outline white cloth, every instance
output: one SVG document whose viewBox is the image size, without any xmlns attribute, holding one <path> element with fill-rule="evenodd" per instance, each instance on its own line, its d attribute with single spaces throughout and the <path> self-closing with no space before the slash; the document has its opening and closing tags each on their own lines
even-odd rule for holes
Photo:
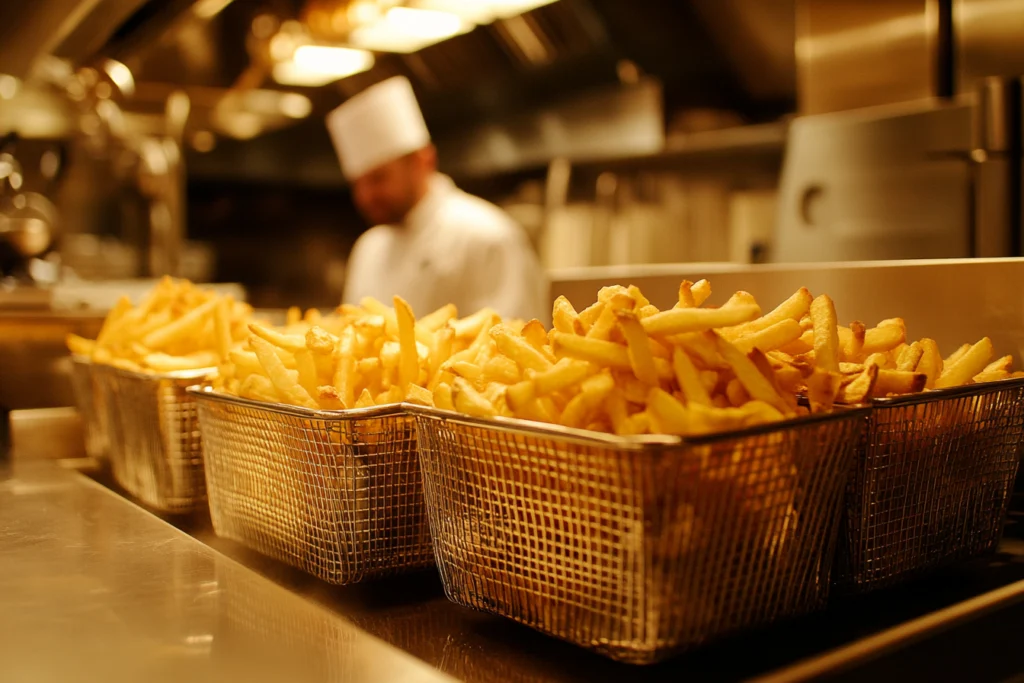
<svg viewBox="0 0 1024 683">
<path fill-rule="evenodd" d="M 326 123 L 346 178 L 351 181 L 384 164 L 426 147 L 431 140 L 427 127 L 409 80 L 400 75 L 376 84 L 354 96 L 327 115 Z"/>
<path fill-rule="evenodd" d="M 432 177 L 428 192 L 414 208 L 402 226 L 376 226 L 361 236 L 355 244 L 348 263 L 344 301 L 357 304 L 363 297 L 370 296 L 390 305 L 395 294 L 409 302 L 418 317 L 453 302 L 462 317 L 485 307 L 494 308 L 503 318 L 538 319 L 548 324 L 551 310 L 548 282 L 524 230 L 497 206 L 459 190 L 448 177 L 439 174 Z"/>
</svg>

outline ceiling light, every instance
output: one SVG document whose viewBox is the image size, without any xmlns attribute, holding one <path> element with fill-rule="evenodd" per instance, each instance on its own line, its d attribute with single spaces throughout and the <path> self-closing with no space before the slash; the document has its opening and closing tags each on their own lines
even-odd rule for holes
<svg viewBox="0 0 1024 683">
<path fill-rule="evenodd" d="M 232 2 L 232 0 L 199 0 L 193 7 L 193 13 L 197 16 L 203 19 L 210 19 L 218 14 Z"/>
<path fill-rule="evenodd" d="M 275 65 L 273 69 L 273 78 L 280 84 L 314 87 L 320 86 L 370 69 L 374 63 L 374 57 L 370 52 L 348 48 L 313 45 L 304 45 L 296 49 L 292 59 Z"/>
<path fill-rule="evenodd" d="M 383 19 L 358 28 L 350 35 L 350 43 L 366 49 L 383 52 L 412 53 L 437 42 L 471 31 L 474 24 L 455 14 L 439 11 L 400 6 L 389 9 Z"/>
<path fill-rule="evenodd" d="M 487 24 L 492 22 L 496 17 L 489 2 L 485 0 L 414 0 L 412 7 L 425 10 L 431 10 L 453 14 L 468 22 L 475 24 Z"/>
<path fill-rule="evenodd" d="M 519 15 L 545 5 L 553 4 L 556 0 L 486 0 L 486 4 L 490 6 L 491 11 L 499 18 L 507 18 Z"/>
<path fill-rule="evenodd" d="M 130 69 L 124 64 L 116 60 L 106 59 L 101 67 L 121 92 L 124 96 L 130 96 L 134 93 L 135 87 L 134 77 Z"/>
</svg>

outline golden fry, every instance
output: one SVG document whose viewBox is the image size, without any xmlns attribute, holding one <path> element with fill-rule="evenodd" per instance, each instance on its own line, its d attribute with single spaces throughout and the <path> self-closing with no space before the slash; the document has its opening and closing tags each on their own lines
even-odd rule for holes
<svg viewBox="0 0 1024 683">
<path fill-rule="evenodd" d="M 579 314 L 565 296 L 560 296 L 554 301 L 552 316 L 555 329 L 566 334 L 577 334 L 582 335 L 586 332 L 579 318 Z"/>
<path fill-rule="evenodd" d="M 941 373 L 943 362 L 936 342 L 929 338 L 925 338 L 920 341 L 922 351 L 922 355 L 915 369 L 920 372 L 926 375 L 926 389 L 934 388 L 935 382 Z"/>
<path fill-rule="evenodd" d="M 620 327 L 626 339 L 629 357 L 633 371 L 637 378 L 644 382 L 653 386 L 657 385 L 659 380 L 648 338 L 641 323 L 635 314 L 629 311 L 618 311 L 617 315 Z"/>
<path fill-rule="evenodd" d="M 693 283 L 688 280 L 683 280 L 679 287 L 677 304 L 673 307 L 678 308 L 693 308 L 698 306 L 692 293 Z"/>
<path fill-rule="evenodd" d="M 397 321 L 400 351 L 399 372 L 399 383 L 403 390 L 417 381 L 419 373 L 419 358 L 415 333 L 415 318 L 411 308 L 401 297 L 395 296 L 394 303 Z"/>
<path fill-rule="evenodd" d="M 555 364 L 521 337 L 515 336 L 501 325 L 497 325 L 490 329 L 490 335 L 501 352 L 516 361 L 524 370 L 529 369 L 540 372 L 551 368 Z"/>
<path fill-rule="evenodd" d="M 695 402 L 704 405 L 711 405 L 711 400 L 708 392 L 702 383 L 695 367 L 686 352 L 680 348 L 675 348 L 673 355 L 673 368 L 676 379 L 688 405 Z"/>
<path fill-rule="evenodd" d="M 871 395 L 880 397 L 920 392 L 924 390 L 927 382 L 927 375 L 908 371 L 880 369 L 876 381 L 872 390 Z"/>
<path fill-rule="evenodd" d="M 899 355 L 896 361 L 896 369 L 900 371 L 913 372 L 917 367 L 924 354 L 924 348 L 920 343 L 915 341 L 904 349 Z"/>
<path fill-rule="evenodd" d="M 695 332 L 714 328 L 734 326 L 755 319 L 759 313 L 757 305 L 741 304 L 732 307 L 719 309 L 685 308 L 667 310 L 643 320 L 642 324 L 646 333 L 654 335 L 673 335 L 690 332 Z"/>
<path fill-rule="evenodd" d="M 696 282 L 691 288 L 691 293 L 694 299 L 695 306 L 699 307 L 703 305 L 705 301 L 709 298 L 712 292 L 711 286 L 709 281 L 703 279 Z"/>
<path fill-rule="evenodd" d="M 297 377 L 293 379 L 278 356 L 272 344 L 264 339 L 254 335 L 250 342 L 262 367 L 280 398 L 286 403 L 299 406 L 315 409 L 319 407 L 309 394 L 298 384 Z"/>
<path fill-rule="evenodd" d="M 742 351 L 746 353 L 755 348 L 759 349 L 765 352 L 778 349 L 800 339 L 803 330 L 798 321 L 791 319 L 785 319 L 768 327 L 734 339 L 733 343 Z"/>
<path fill-rule="evenodd" d="M 632 365 L 626 348 L 612 342 L 598 340 L 561 333 L 555 333 L 553 337 L 553 351 L 558 358 L 571 358 L 591 362 L 602 367 L 607 367 L 619 369 L 632 369 Z"/>
<path fill-rule="evenodd" d="M 985 337 L 965 351 L 955 362 L 944 368 L 934 386 L 938 389 L 961 385 L 966 383 L 983 370 L 989 362 L 993 354 L 994 349 L 991 340 Z"/>
<path fill-rule="evenodd" d="M 835 308 L 831 299 L 826 295 L 821 295 L 813 300 L 809 309 L 813 324 L 815 364 L 827 372 L 839 372 L 839 346 L 838 331 Z"/>
<path fill-rule="evenodd" d="M 479 417 L 492 418 L 497 416 L 497 412 L 494 406 L 466 380 L 460 377 L 456 377 L 452 387 L 452 393 L 455 410 L 469 415 Z"/>
</svg>

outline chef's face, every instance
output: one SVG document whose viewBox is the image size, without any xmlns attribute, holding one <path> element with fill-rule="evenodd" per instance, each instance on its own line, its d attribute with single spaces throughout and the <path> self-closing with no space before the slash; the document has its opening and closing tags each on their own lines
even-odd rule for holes
<svg viewBox="0 0 1024 683">
<path fill-rule="evenodd" d="M 425 193 L 430 176 L 436 169 L 436 154 L 432 146 L 378 167 L 356 179 L 353 184 L 353 198 L 358 209 L 371 225 L 392 224 L 401 223 Z"/>
</svg>

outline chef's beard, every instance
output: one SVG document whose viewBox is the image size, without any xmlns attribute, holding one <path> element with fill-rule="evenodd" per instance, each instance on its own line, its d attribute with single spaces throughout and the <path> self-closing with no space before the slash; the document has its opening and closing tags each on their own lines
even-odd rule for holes
<svg viewBox="0 0 1024 683">
<path fill-rule="evenodd" d="M 364 219 L 371 225 L 401 225 L 417 203 L 414 196 L 410 195 L 399 198 L 393 198 L 389 201 L 378 201 L 361 208 Z"/>
<path fill-rule="evenodd" d="M 403 223 L 425 193 L 426 187 L 415 165 L 415 159 L 407 157 L 395 161 L 390 169 L 390 175 L 367 181 L 368 184 L 354 195 L 357 207 L 364 218 L 370 225 L 398 225 Z"/>
</svg>

